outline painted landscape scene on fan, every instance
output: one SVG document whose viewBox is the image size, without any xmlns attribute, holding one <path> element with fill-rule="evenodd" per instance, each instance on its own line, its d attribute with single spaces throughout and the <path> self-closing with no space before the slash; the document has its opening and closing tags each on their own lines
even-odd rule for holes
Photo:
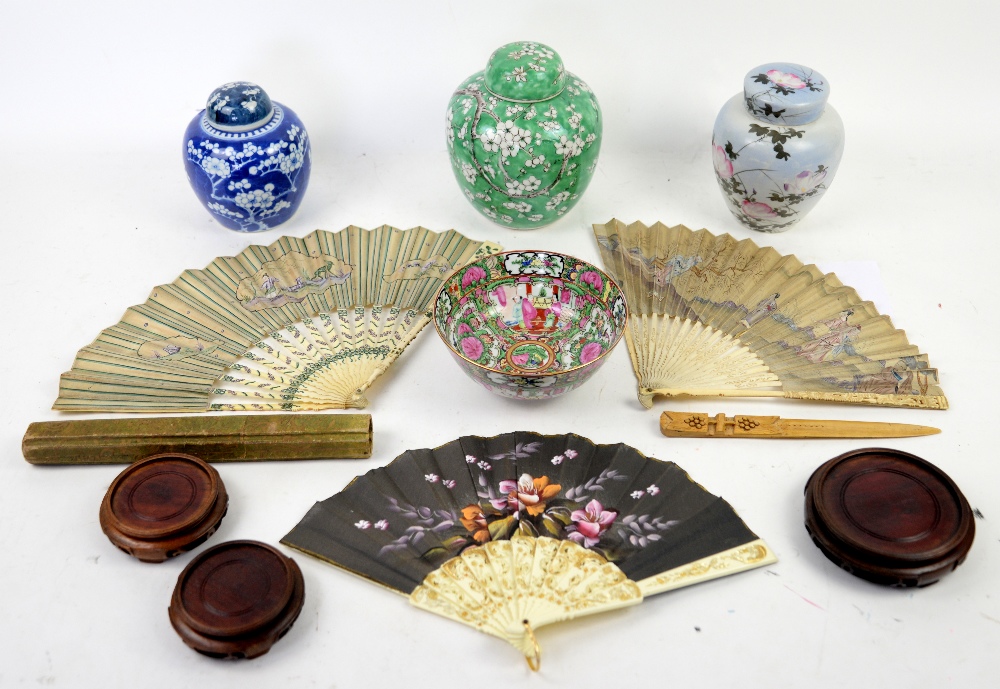
<svg viewBox="0 0 1000 689">
<path fill-rule="evenodd" d="M 759 247 L 752 241 L 676 226 L 629 224 L 614 221 L 594 227 L 605 266 L 625 291 L 633 316 L 627 338 L 639 378 L 647 377 L 644 387 L 659 394 L 708 394 L 727 389 L 775 389 L 782 395 L 809 399 L 944 408 L 947 404 L 939 385 L 938 372 L 888 317 L 831 274 L 767 247 Z M 670 369 L 653 375 L 649 367 L 655 360 L 659 366 L 674 356 Z M 699 361 L 713 372 L 698 381 L 693 378 Z M 683 368 L 679 359 L 689 357 Z"/>
</svg>

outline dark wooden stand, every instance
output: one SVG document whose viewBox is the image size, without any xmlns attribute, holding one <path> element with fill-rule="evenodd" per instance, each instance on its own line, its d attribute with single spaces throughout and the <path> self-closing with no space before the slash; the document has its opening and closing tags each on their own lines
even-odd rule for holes
<svg viewBox="0 0 1000 689">
<path fill-rule="evenodd" d="M 202 553 L 191 562 L 179 576 L 169 607 L 169 617 L 174 628 L 188 646 L 201 653 L 212 657 L 233 659 L 254 658 L 267 653 L 273 644 L 289 630 L 301 611 L 304 601 L 304 580 L 296 563 L 272 546 L 254 541 L 244 540 L 220 544 Z"/>
<path fill-rule="evenodd" d="M 936 582 L 963 562 L 973 542 L 975 527 L 972 511 L 966 499 L 952 480 L 936 466 L 916 456 L 892 449 L 868 448 L 843 454 L 825 463 L 814 472 L 805 487 L 805 525 L 814 542 L 829 559 L 847 571 L 872 582 L 898 587 L 922 587 Z"/>
<path fill-rule="evenodd" d="M 199 458 L 183 454 L 163 454 L 148 457 L 133 464 L 119 475 L 110 486 L 100 507 L 100 523 L 103 531 L 117 547 L 144 562 L 161 562 L 198 546 L 217 530 L 228 508 L 228 494 L 217 471 Z"/>
</svg>

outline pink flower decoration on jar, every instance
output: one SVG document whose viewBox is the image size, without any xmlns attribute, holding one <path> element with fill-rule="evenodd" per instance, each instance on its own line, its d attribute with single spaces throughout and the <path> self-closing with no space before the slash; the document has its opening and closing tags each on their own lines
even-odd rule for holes
<svg viewBox="0 0 1000 689">
<path fill-rule="evenodd" d="M 766 74 L 771 82 L 779 86 L 790 89 L 803 89 L 807 84 L 799 77 L 792 73 L 788 73 L 777 70 L 769 70 Z"/>
<path fill-rule="evenodd" d="M 597 342 L 590 342 L 582 348 L 580 355 L 580 364 L 586 364 L 598 358 L 603 351 L 602 345 Z"/>
<path fill-rule="evenodd" d="M 815 172 L 807 170 L 800 172 L 791 183 L 787 183 L 783 184 L 784 191 L 799 194 L 805 194 L 811 191 L 821 184 L 827 175 L 827 170 L 823 169 Z"/>
<path fill-rule="evenodd" d="M 464 323 L 460 323 L 457 329 L 457 333 L 459 336 L 473 332 L 472 328 L 468 324 Z"/>
<path fill-rule="evenodd" d="M 463 352 L 470 360 L 478 360 L 482 355 L 484 350 L 481 341 L 475 337 L 466 337 L 460 341 L 460 345 Z"/>
<path fill-rule="evenodd" d="M 752 218 L 760 220 L 770 220 L 778 217 L 778 214 L 774 211 L 772 207 L 767 204 L 760 202 L 752 202 L 747 199 L 744 199 L 741 206 L 744 214 Z"/>
<path fill-rule="evenodd" d="M 485 279 L 486 277 L 486 272 L 482 267 L 476 266 L 472 266 L 466 270 L 462 278 L 462 287 L 466 288 L 475 283 Z"/>
<path fill-rule="evenodd" d="M 571 519 L 573 523 L 568 528 L 573 530 L 568 533 L 568 538 L 586 547 L 591 547 L 599 543 L 600 537 L 613 523 L 617 517 L 617 511 L 604 509 L 602 504 L 597 499 L 592 499 L 583 510 L 577 510 L 571 513 Z"/>
<path fill-rule="evenodd" d="M 596 292 L 601 292 L 603 287 L 603 280 L 597 272 L 593 271 L 585 271 L 580 276 L 580 280 L 585 283 L 590 285 Z"/>
<path fill-rule="evenodd" d="M 718 145 L 713 145 L 713 162 L 715 170 L 719 177 L 724 179 L 728 179 L 732 177 L 734 173 L 733 165 L 723 147 Z"/>
</svg>

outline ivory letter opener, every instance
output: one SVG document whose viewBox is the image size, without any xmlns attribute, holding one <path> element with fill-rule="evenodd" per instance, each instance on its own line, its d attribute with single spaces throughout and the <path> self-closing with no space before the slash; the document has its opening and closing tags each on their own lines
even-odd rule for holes
<svg viewBox="0 0 1000 689">
<path fill-rule="evenodd" d="M 941 433 L 939 428 L 911 424 L 836 420 L 784 419 L 777 416 L 756 416 L 738 415 L 731 417 L 720 414 L 713 416 L 704 413 L 664 411 L 660 419 L 660 428 L 663 435 L 670 437 L 788 438 L 801 439 L 832 438 L 887 438 L 921 436 Z"/>
</svg>

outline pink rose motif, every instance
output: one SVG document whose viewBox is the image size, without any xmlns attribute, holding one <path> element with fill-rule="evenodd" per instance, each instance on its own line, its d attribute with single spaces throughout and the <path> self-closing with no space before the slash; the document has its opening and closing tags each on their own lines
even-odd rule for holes
<svg viewBox="0 0 1000 689">
<path fill-rule="evenodd" d="M 603 281 L 600 275 L 594 271 L 585 271 L 580 276 L 580 280 L 585 283 L 590 285 L 595 291 L 600 292 L 603 287 Z"/>
<path fill-rule="evenodd" d="M 516 366 L 522 366 L 527 362 L 529 358 L 529 354 L 523 354 L 521 355 L 512 355 L 511 360 Z"/>
<path fill-rule="evenodd" d="M 466 337 L 460 341 L 460 346 L 466 357 L 472 360 L 477 360 L 482 356 L 484 349 L 481 341 L 475 337 Z"/>
<path fill-rule="evenodd" d="M 815 172 L 807 170 L 800 172 L 791 183 L 785 183 L 783 186 L 785 191 L 797 194 L 805 194 L 811 191 L 821 184 L 827 175 L 827 170 L 823 169 Z"/>
<path fill-rule="evenodd" d="M 499 304 L 502 307 L 506 306 L 507 303 L 506 294 L 502 287 L 499 287 L 494 290 L 494 294 L 497 298 Z"/>
<path fill-rule="evenodd" d="M 478 266 L 472 266 L 466 270 L 462 278 L 462 285 L 463 289 L 469 287 L 469 286 L 486 278 L 486 274 L 484 269 Z"/>
<path fill-rule="evenodd" d="M 760 220 L 769 220 L 779 217 L 772 207 L 767 204 L 760 202 L 752 202 L 745 198 L 742 203 L 742 210 L 744 214 L 752 218 Z"/>
<path fill-rule="evenodd" d="M 564 304 L 569 304 L 571 294 L 569 290 L 565 289 L 560 292 L 560 302 Z"/>
<path fill-rule="evenodd" d="M 568 533 L 568 538 L 586 547 L 591 547 L 599 543 L 601 534 L 610 527 L 618 515 L 617 511 L 606 510 L 598 500 L 593 499 L 586 505 L 584 510 L 577 510 L 571 513 L 572 524 L 568 528 L 573 530 Z"/>
<path fill-rule="evenodd" d="M 792 73 L 786 73 L 779 70 L 769 70 L 766 74 L 771 82 L 779 86 L 789 89 L 803 89 L 807 84 L 800 77 Z"/>
<path fill-rule="evenodd" d="M 731 161 L 722 146 L 713 145 L 713 162 L 715 170 L 719 177 L 725 179 L 733 178 L 734 169 Z"/>
<path fill-rule="evenodd" d="M 459 336 L 473 332 L 472 328 L 466 323 L 462 323 L 458 325 L 457 333 Z"/>
<path fill-rule="evenodd" d="M 590 342 L 582 348 L 580 355 L 580 364 L 586 364 L 594 360 L 599 357 L 603 350 L 601 344 L 597 342 Z"/>
</svg>

